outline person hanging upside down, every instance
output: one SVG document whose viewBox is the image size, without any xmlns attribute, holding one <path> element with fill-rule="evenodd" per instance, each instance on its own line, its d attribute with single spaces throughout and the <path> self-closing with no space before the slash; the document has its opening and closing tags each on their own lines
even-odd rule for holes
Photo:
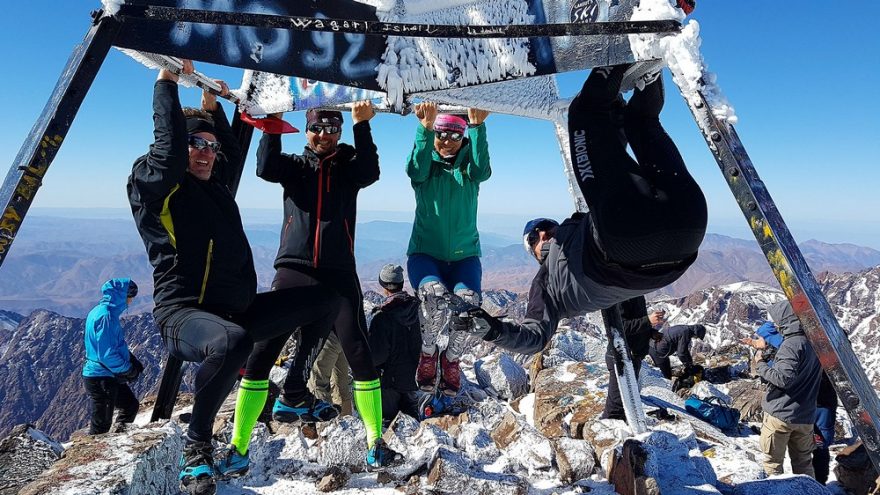
<svg viewBox="0 0 880 495">
<path fill-rule="evenodd" d="M 579 187 L 589 207 L 589 213 L 576 213 L 560 225 L 555 222 L 545 222 L 525 234 L 526 249 L 541 265 L 531 285 L 526 317 L 521 323 L 495 318 L 478 309 L 464 313 L 454 313 L 450 326 L 469 331 L 505 349 L 526 353 L 539 352 L 550 341 L 560 319 L 602 309 L 668 285 L 678 279 L 694 261 L 706 230 L 707 206 L 702 192 L 687 170 L 678 150 L 661 125 L 658 118 L 664 102 L 663 82 L 659 74 L 634 93 L 627 105 L 620 95 L 621 82 L 631 65 L 595 68 L 569 106 L 568 123 L 571 154 Z M 627 141 L 635 153 L 636 161 L 626 151 Z"/>
</svg>

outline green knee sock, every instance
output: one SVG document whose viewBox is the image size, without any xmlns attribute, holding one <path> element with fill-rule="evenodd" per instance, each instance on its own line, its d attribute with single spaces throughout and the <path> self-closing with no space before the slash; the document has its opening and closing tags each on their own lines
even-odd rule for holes
<svg viewBox="0 0 880 495">
<path fill-rule="evenodd" d="M 268 396 L 268 380 L 251 380 L 243 378 L 240 384 L 236 401 L 233 431 L 231 442 L 242 456 L 247 454 L 250 438 L 254 427 L 262 411 Z"/>
<path fill-rule="evenodd" d="M 355 380 L 353 383 L 353 398 L 358 411 L 365 425 L 367 433 L 367 440 L 368 448 L 371 448 L 382 435 L 382 404 L 380 383 L 379 379 L 368 381 L 359 381 Z"/>
</svg>

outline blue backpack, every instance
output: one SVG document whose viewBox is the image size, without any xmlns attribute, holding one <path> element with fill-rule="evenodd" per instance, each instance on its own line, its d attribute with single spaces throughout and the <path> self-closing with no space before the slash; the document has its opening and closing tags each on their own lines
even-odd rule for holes
<svg viewBox="0 0 880 495">
<path fill-rule="evenodd" d="M 740 418 L 740 412 L 724 403 L 721 399 L 714 397 L 702 399 L 695 395 L 690 395 L 685 404 L 686 410 L 692 415 L 717 427 L 722 430 L 727 430 L 735 428 L 739 424 Z"/>
</svg>

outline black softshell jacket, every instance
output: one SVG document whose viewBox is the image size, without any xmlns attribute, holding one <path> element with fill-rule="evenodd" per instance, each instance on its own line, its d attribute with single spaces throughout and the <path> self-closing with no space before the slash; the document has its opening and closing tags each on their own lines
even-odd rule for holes
<svg viewBox="0 0 880 495">
<path fill-rule="evenodd" d="M 353 125 L 355 147 L 341 143 L 333 154 L 320 157 L 307 147 L 302 155 L 283 154 L 280 135 L 263 134 L 257 154 L 257 175 L 267 181 L 282 184 L 284 199 L 284 222 L 282 227 L 280 245 L 274 267 L 302 265 L 318 268 L 353 270 L 355 266 L 354 247 L 357 199 L 358 191 L 379 180 L 379 158 L 371 134 L 369 122 L 365 121 Z"/>
<path fill-rule="evenodd" d="M 181 109 L 176 82 L 160 81 L 155 82 L 153 103 L 154 119 L 154 141 L 149 152 L 135 161 L 126 187 L 136 226 L 144 242 L 150 262 L 154 268 L 154 298 L 157 318 L 165 307 L 179 304 L 197 306 L 214 313 L 231 314 L 243 312 L 251 303 L 256 293 L 257 281 L 252 255 L 230 186 L 240 174 L 240 150 L 221 107 L 212 113 L 221 150 L 215 161 L 212 178 L 206 181 L 200 180 L 186 171 L 189 163 L 188 137 L 185 118 Z"/>
<path fill-rule="evenodd" d="M 370 325 L 370 344 L 374 365 L 380 370 L 382 386 L 404 392 L 418 390 L 415 378 L 420 356 L 422 341 L 418 314 L 419 300 L 403 291 L 388 297 L 383 305 L 375 312 Z"/>
</svg>

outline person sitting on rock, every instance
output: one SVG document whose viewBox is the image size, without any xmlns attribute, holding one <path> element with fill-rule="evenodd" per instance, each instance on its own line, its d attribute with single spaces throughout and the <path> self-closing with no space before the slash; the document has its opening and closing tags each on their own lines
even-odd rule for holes
<svg viewBox="0 0 880 495">
<path fill-rule="evenodd" d="M 139 408 L 139 402 L 129 385 L 138 379 L 144 367 L 129 349 L 124 338 L 124 332 L 119 320 L 120 316 L 128 307 L 138 292 L 138 288 L 134 281 L 126 278 L 115 278 L 104 283 L 101 290 L 103 295 L 101 301 L 88 314 L 85 324 L 85 349 L 86 359 L 82 372 L 84 386 L 92 402 L 89 434 L 100 434 L 109 432 L 112 422 L 114 409 L 121 410 L 116 420 L 116 424 L 128 424 L 133 422 Z"/>
<path fill-rule="evenodd" d="M 422 341 L 418 314 L 419 300 L 403 290 L 404 278 L 403 269 L 400 265 L 387 264 L 380 271 L 379 282 L 386 297 L 385 301 L 375 309 L 370 325 L 370 345 L 373 357 L 373 361 L 380 373 L 382 388 L 382 399 L 383 421 L 386 427 L 397 415 L 399 411 L 415 418 L 419 417 L 418 406 L 421 396 L 415 378 Z"/>
<path fill-rule="evenodd" d="M 589 214 L 577 213 L 558 226 L 553 221 L 527 232 L 524 239 L 527 251 L 539 261 L 540 268 L 531 285 L 526 316 L 521 323 L 495 318 L 476 308 L 471 312 L 454 313 L 452 325 L 464 328 L 505 349 L 526 353 L 538 352 L 550 341 L 560 319 L 606 308 L 665 286 L 677 280 L 695 260 L 706 229 L 707 209 L 704 195 L 689 173 L 675 145 L 658 121 L 665 96 L 659 72 L 647 76 L 643 89 L 637 89 L 627 105 L 620 96 L 621 83 L 630 68 L 637 70 L 639 66 L 624 65 L 594 69 L 569 107 L 568 121 L 569 139 L 577 183 L 589 207 Z M 637 161 L 626 152 L 627 141 L 634 151 Z M 623 117 L 622 129 L 618 124 L 621 113 Z"/>
<path fill-rule="evenodd" d="M 668 328 L 662 332 L 658 338 L 651 340 L 649 352 L 655 366 L 659 368 L 664 377 L 668 379 L 672 379 L 672 370 L 670 360 L 670 356 L 674 354 L 681 362 L 684 367 L 682 377 L 692 377 L 699 368 L 695 367 L 690 349 L 691 342 L 694 337 L 703 340 L 706 333 L 705 326 L 699 324 L 695 325 L 676 325 Z"/>
</svg>

